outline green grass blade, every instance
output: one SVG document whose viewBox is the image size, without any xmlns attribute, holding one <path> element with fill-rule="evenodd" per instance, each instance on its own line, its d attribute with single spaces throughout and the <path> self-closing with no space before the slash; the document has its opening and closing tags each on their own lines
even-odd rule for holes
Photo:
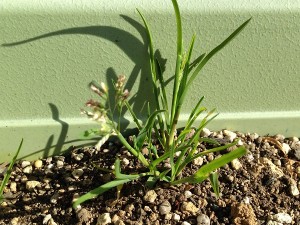
<svg viewBox="0 0 300 225">
<path fill-rule="evenodd" d="M 215 194 L 216 194 L 217 197 L 221 196 L 220 195 L 219 184 L 218 177 L 218 173 L 216 172 L 214 172 L 210 174 L 209 179 Z"/>
<path fill-rule="evenodd" d="M 197 68 L 197 65 L 201 62 L 204 57 L 205 57 L 206 53 L 204 53 L 198 57 L 191 63 L 190 62 L 188 73 L 190 73 L 196 66 Z"/>
<path fill-rule="evenodd" d="M 131 181 L 131 179 L 116 179 L 98 187 L 81 196 L 73 203 L 73 208 L 75 208 L 75 209 L 82 203 L 86 201 L 94 198 L 104 193 L 112 188 L 116 187 L 123 184 Z"/>
<path fill-rule="evenodd" d="M 136 139 L 135 144 L 135 148 L 139 150 L 141 149 L 147 136 L 148 131 L 152 129 L 154 123 L 157 115 L 160 113 L 164 112 L 166 110 L 158 110 L 154 112 L 153 112 L 147 120 L 145 125 L 140 132 Z"/>
<path fill-rule="evenodd" d="M 210 174 L 212 172 L 230 162 L 234 159 L 238 158 L 246 154 L 247 150 L 243 146 L 234 150 L 229 153 L 223 155 L 219 158 L 218 158 L 203 166 L 194 174 L 188 177 L 172 182 L 171 183 L 171 184 L 190 183 L 199 183 L 206 179 Z"/>
<path fill-rule="evenodd" d="M 9 166 L 7 170 L 1 183 L 0 190 L 0 203 L 2 202 L 3 198 L 3 192 L 6 185 L 10 177 L 12 170 L 13 167 L 17 159 L 19 153 L 22 147 L 23 143 L 23 138 L 22 138 L 18 148 L 12 160 L 11 161 Z"/>
<path fill-rule="evenodd" d="M 126 107 L 130 113 L 133 119 L 133 120 L 137 126 L 137 127 L 140 131 L 142 128 L 142 127 L 139 122 L 137 116 L 136 116 L 128 102 L 128 101 L 125 100 L 124 102 Z"/>
</svg>

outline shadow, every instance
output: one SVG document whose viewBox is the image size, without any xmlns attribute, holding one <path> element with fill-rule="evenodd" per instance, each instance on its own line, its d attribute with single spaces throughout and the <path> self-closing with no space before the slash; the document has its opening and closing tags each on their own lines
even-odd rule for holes
<svg viewBox="0 0 300 225">
<path fill-rule="evenodd" d="M 40 40 L 57 36 L 72 35 L 90 35 L 110 41 L 124 52 L 130 60 L 134 62 L 134 66 L 130 74 L 126 75 L 127 81 L 124 89 L 132 90 L 134 85 L 139 84 L 136 94 L 130 96 L 129 103 L 139 119 L 144 120 L 146 119 L 147 111 L 146 102 L 150 103 L 150 109 L 154 110 L 154 101 L 152 93 L 152 82 L 148 57 L 148 42 L 145 27 L 135 20 L 125 15 L 119 15 L 128 23 L 137 30 L 141 37 L 142 41 L 127 31 L 115 27 L 105 26 L 87 26 L 68 28 L 55 31 L 19 41 L 8 43 L 3 43 L 1 47 L 11 47 L 26 44 Z M 62 153 L 63 144 L 68 144 L 73 142 L 88 141 L 85 139 L 76 139 L 66 142 L 67 135 L 69 128 L 68 124 L 59 118 L 59 112 L 57 108 L 53 103 L 49 103 L 52 114 L 52 119 L 61 124 L 61 129 L 57 143 L 53 146 L 54 135 L 50 136 L 46 144 L 44 149 L 36 151 L 34 154 L 38 152 L 44 151 L 44 157 L 48 157 L 51 149 L 55 148 L 53 154 L 57 155 Z M 116 80 L 118 76 L 113 68 L 111 67 L 107 69 L 106 77 L 106 81 L 109 87 L 112 87 L 112 80 Z M 121 113 L 122 124 L 122 130 L 126 131 L 129 124 L 129 121 L 124 118 L 125 111 Z M 90 139 L 92 143 L 96 143 L 96 140 Z M 162 59 L 159 53 L 158 58 Z M 163 61 L 163 68 L 166 61 Z M 81 145 L 77 145 L 78 148 Z"/>
<path fill-rule="evenodd" d="M 148 58 L 148 49 L 147 42 L 148 42 L 145 29 L 140 23 L 129 17 L 124 15 L 120 15 L 123 19 L 135 28 L 141 35 L 143 42 L 140 41 L 137 37 L 126 31 L 115 27 L 105 26 L 89 26 L 69 28 L 59 30 L 16 42 L 5 43 L 0 46 L 5 47 L 9 47 L 21 45 L 47 38 L 66 35 L 92 35 L 109 41 L 121 49 L 134 64 L 131 74 L 125 74 L 127 79 L 125 88 L 130 91 L 136 83 L 140 83 L 134 97 L 131 96 L 130 103 L 133 103 L 133 111 L 138 115 L 139 119 L 145 119 L 140 111 L 145 102 L 150 102 L 150 106 L 152 106 L 154 102 L 153 96 L 148 94 L 152 92 L 151 74 L 149 73 L 150 69 Z M 114 79 L 116 74 L 112 72 L 112 68 L 109 68 L 106 75 L 107 83 L 111 83 L 111 80 Z"/>
</svg>

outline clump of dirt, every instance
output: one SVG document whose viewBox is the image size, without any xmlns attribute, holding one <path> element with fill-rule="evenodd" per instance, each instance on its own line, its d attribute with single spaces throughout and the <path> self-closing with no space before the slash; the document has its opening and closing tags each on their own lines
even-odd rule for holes
<svg viewBox="0 0 300 225">
<path fill-rule="evenodd" d="M 205 132 L 205 135 L 215 139 L 225 144 L 237 138 L 241 139 L 238 144 L 246 146 L 248 151 L 247 155 L 219 169 L 219 176 L 221 197 L 217 199 L 208 180 L 196 185 L 185 184 L 178 186 L 170 186 L 160 181 L 153 190 L 146 189 L 144 180 L 138 180 L 124 185 L 120 193 L 113 189 L 98 197 L 82 204 L 80 209 L 74 210 L 72 206 L 73 199 L 113 179 L 113 174 L 97 169 L 101 168 L 112 169 L 116 157 L 120 158 L 122 163 L 122 172 L 127 173 L 136 173 L 144 170 L 141 164 L 118 142 L 110 142 L 103 146 L 99 151 L 92 147 L 73 149 L 69 154 L 50 157 L 32 162 L 26 161 L 21 161 L 16 164 L 9 182 L 5 190 L 5 200 L 0 207 L 0 224 L 10 224 L 14 225 L 23 224 L 46 224 L 50 225 L 61 224 L 77 225 L 124 224 L 208 224 L 225 225 L 234 224 L 238 225 L 267 224 L 300 224 L 300 212 L 299 189 L 300 165 L 298 156 L 300 149 L 300 143 L 298 138 L 286 138 L 281 135 L 277 135 L 273 137 L 263 137 L 256 134 L 245 134 L 238 132 L 222 131 L 216 132 Z M 187 167 L 183 175 L 193 173 L 202 165 L 212 160 L 221 153 L 207 155 L 200 160 L 196 160 Z M 206 149 L 206 145 L 199 145 L 199 151 Z M 225 150 L 225 153 L 233 149 Z"/>
</svg>

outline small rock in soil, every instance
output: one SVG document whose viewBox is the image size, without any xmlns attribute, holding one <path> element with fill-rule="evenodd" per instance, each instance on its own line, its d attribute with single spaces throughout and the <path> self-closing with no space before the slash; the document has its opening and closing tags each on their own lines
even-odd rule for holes
<svg viewBox="0 0 300 225">
<path fill-rule="evenodd" d="M 254 211 L 251 205 L 250 204 L 240 203 L 233 203 L 231 206 L 231 216 L 233 217 L 233 221 L 235 225 L 257 225 L 257 219 L 255 215 Z"/>
<path fill-rule="evenodd" d="M 152 203 L 156 200 L 157 196 L 156 192 L 153 190 L 149 190 L 151 191 L 147 191 L 143 199 L 147 202 L 148 202 Z"/>
<path fill-rule="evenodd" d="M 159 213 L 162 215 L 168 214 L 171 210 L 171 205 L 169 201 L 164 201 L 159 207 Z"/>
<path fill-rule="evenodd" d="M 278 213 L 274 215 L 272 215 L 269 217 L 271 221 L 272 220 L 280 223 L 285 223 L 289 224 L 292 223 L 292 218 L 289 214 L 285 213 Z"/>
<path fill-rule="evenodd" d="M 96 225 L 105 225 L 111 223 L 111 218 L 109 213 L 105 213 L 101 214 L 98 218 L 97 223 Z"/>
<path fill-rule="evenodd" d="M 199 209 L 191 202 L 183 202 L 181 208 L 182 211 L 185 212 L 195 213 L 199 211 Z"/>
<path fill-rule="evenodd" d="M 210 220 L 208 216 L 204 214 L 201 214 L 197 216 L 197 225 L 210 225 Z"/>
</svg>

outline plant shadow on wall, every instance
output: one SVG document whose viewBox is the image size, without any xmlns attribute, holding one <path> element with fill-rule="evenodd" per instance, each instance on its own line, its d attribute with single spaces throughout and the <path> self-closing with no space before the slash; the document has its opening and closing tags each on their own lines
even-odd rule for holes
<svg viewBox="0 0 300 225">
<path fill-rule="evenodd" d="M 144 120 L 143 116 L 145 114 L 142 110 L 146 111 L 145 102 L 153 102 L 151 95 L 147 94 L 151 92 L 151 78 L 149 72 L 149 66 L 146 60 L 146 57 L 140 57 L 143 54 L 147 55 L 147 44 L 147 37 L 145 33 L 145 28 L 138 22 L 131 18 L 124 15 L 120 15 L 123 19 L 136 29 L 140 34 L 144 42 L 142 42 L 130 33 L 124 30 L 115 27 L 105 26 L 89 26 L 69 28 L 64 29 L 44 34 L 23 40 L 9 43 L 2 44 L 2 47 L 9 47 L 21 45 L 43 39 L 57 36 L 72 35 L 92 35 L 109 41 L 120 48 L 134 63 L 134 67 L 130 75 L 128 75 L 128 81 L 125 88 L 131 90 L 134 84 L 138 83 L 143 84 L 139 86 L 134 96 L 131 96 L 130 103 L 133 107 L 133 111 L 135 112 L 139 119 Z M 52 119 L 61 124 L 61 131 L 57 143 L 53 146 L 54 134 L 49 137 L 44 149 L 36 151 L 37 152 L 24 156 L 25 157 L 44 151 L 43 156 L 47 158 L 52 148 L 55 155 L 62 153 L 63 144 L 77 143 L 87 139 L 78 139 L 67 141 L 66 140 L 69 128 L 69 124 L 60 118 L 58 109 L 56 105 L 52 103 L 48 103 L 50 107 L 52 115 Z M 108 68 L 106 75 L 107 84 L 112 91 L 113 84 L 112 81 L 117 79 L 117 75 L 113 68 Z M 123 116 L 127 111 L 122 111 L 122 129 L 126 130 L 130 122 Z M 162 68 L 166 61 L 161 57 L 159 52 L 157 52 L 156 56 L 161 59 L 162 64 Z M 92 143 L 96 143 L 93 139 L 89 139 Z M 144 85 L 146 81 L 150 85 Z M 76 144 L 77 147 L 84 146 Z M 144 99 L 146 95 L 148 99 Z M 140 78 L 139 82 L 136 81 Z"/>
</svg>

